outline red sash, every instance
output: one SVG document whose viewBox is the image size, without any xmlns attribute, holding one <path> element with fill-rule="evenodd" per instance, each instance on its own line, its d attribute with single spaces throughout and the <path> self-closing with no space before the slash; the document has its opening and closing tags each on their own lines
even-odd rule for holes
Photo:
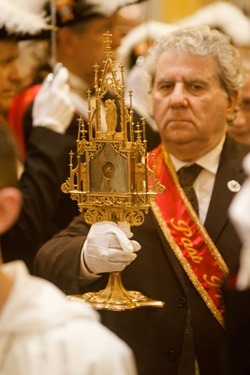
<svg viewBox="0 0 250 375">
<path fill-rule="evenodd" d="M 220 289 L 221 283 L 228 273 L 228 268 L 220 254 L 193 209 L 179 183 L 176 173 L 167 153 L 160 144 L 154 151 L 149 153 L 148 160 L 149 167 L 152 168 L 153 158 L 155 163 L 156 178 L 166 188 L 164 194 L 157 194 L 156 201 L 151 204 L 152 210 L 167 240 L 180 263 L 203 300 L 214 316 L 222 326 L 224 325 L 223 318 L 224 307 Z"/>
</svg>

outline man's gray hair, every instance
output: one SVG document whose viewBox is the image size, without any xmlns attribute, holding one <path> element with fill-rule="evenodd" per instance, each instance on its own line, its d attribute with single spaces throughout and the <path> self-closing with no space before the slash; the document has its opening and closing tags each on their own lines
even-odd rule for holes
<svg viewBox="0 0 250 375">
<path fill-rule="evenodd" d="M 212 29 L 208 26 L 195 26 L 191 27 L 181 28 L 167 34 L 156 41 L 150 50 L 145 62 L 145 68 L 151 77 L 151 86 L 154 81 L 157 61 L 162 54 L 167 51 L 176 50 L 185 52 L 189 52 L 195 55 L 208 56 L 206 55 L 213 56 L 218 60 L 218 75 L 221 82 L 222 86 L 229 96 L 233 91 L 241 89 L 242 79 L 240 65 L 240 57 L 238 49 L 234 46 L 232 44 L 229 37 L 223 33 L 215 29 Z"/>
</svg>

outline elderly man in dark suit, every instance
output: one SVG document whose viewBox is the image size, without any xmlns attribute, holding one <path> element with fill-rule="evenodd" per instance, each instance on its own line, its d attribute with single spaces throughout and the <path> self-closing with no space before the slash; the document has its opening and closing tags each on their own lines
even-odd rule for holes
<svg viewBox="0 0 250 375">
<path fill-rule="evenodd" d="M 227 135 L 227 125 L 234 119 L 241 79 L 238 53 L 226 36 L 218 31 L 203 26 L 180 29 L 169 34 L 156 43 L 148 57 L 147 70 L 150 74 L 154 114 L 162 142 L 154 151 L 156 176 L 161 184 L 165 185 L 165 193 L 158 195 L 142 225 L 133 229 L 134 239 L 140 243 L 142 249 L 137 255 L 130 249 L 138 250 L 138 244 L 132 240 L 120 246 L 121 235 L 119 225 L 109 222 L 93 224 L 90 230 L 79 216 L 63 231 L 57 235 L 39 251 L 35 267 L 37 274 L 52 281 L 67 293 L 75 293 L 98 290 L 105 285 L 108 272 L 124 270 L 122 274 L 126 288 L 140 291 L 148 296 L 165 302 L 165 307 L 157 309 L 150 307 L 118 312 L 102 311 L 103 322 L 127 342 L 135 352 L 140 375 L 164 374 L 177 375 L 218 375 L 227 374 L 226 341 L 224 326 L 224 306 L 220 286 L 225 278 L 238 267 L 241 243 L 228 217 L 228 208 L 231 201 L 240 189 L 245 178 L 242 168 L 242 160 L 249 151 L 249 146 L 238 144 Z M 150 166 L 152 153 L 147 157 Z"/>
</svg>

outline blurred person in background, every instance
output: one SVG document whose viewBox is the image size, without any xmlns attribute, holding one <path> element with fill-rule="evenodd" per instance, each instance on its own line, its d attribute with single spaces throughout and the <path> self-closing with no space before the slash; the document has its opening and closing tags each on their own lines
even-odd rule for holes
<svg viewBox="0 0 250 375">
<path fill-rule="evenodd" d="M 73 115 L 73 105 L 68 95 L 69 89 L 67 82 L 68 74 L 66 68 L 62 67 L 56 76 L 49 76 L 42 86 L 41 90 L 35 101 L 33 114 L 30 119 L 31 132 L 25 161 L 18 153 L 17 160 L 19 171 L 19 180 L 20 188 L 23 198 L 23 205 L 15 225 L 1 236 L 1 243 L 2 257 L 4 262 L 15 259 L 23 259 L 31 270 L 34 257 L 37 250 L 45 240 L 49 238 L 47 234 L 50 229 L 50 221 L 54 214 L 58 198 L 60 194 L 60 182 L 65 179 L 64 167 L 68 159 L 69 146 L 63 134 L 69 125 Z M 20 1 L 16 0 L 0 0 L 0 109 L 1 121 L 8 128 L 7 113 L 13 99 L 22 86 L 22 76 L 19 69 L 19 41 L 39 38 L 49 32 L 47 23 L 38 5 L 43 6 L 43 2 L 35 3 L 31 0 Z"/>
<path fill-rule="evenodd" d="M 104 33 L 108 31 L 112 34 L 112 47 L 114 58 L 116 55 L 116 49 L 120 44 L 123 34 L 121 31 L 121 22 L 117 15 L 124 8 L 128 9 L 131 6 L 140 5 L 141 0 L 120 0 L 113 2 L 104 2 L 101 0 L 78 0 L 62 2 L 59 0 L 55 0 L 55 6 L 57 31 L 55 40 L 56 44 L 53 49 L 54 56 L 50 56 L 50 63 L 54 63 L 55 60 L 63 64 L 69 71 L 69 83 L 71 90 L 70 95 L 75 107 L 76 114 L 68 131 L 68 137 L 72 137 L 72 148 L 73 150 L 78 128 L 77 120 L 81 115 L 86 121 L 87 117 L 88 104 L 86 91 L 89 89 L 93 91 L 94 81 L 94 70 L 93 66 L 96 64 L 101 65 L 105 57 Z M 17 138 L 24 155 L 29 137 L 30 127 L 30 114 L 32 106 L 32 101 L 39 90 L 39 86 L 34 86 L 25 92 L 21 94 L 21 104 L 20 101 L 20 96 L 14 100 L 9 116 L 13 131 Z M 159 137 L 148 127 L 147 131 L 148 149 L 151 149 L 159 143 Z M 51 5 L 48 1 L 45 7 L 49 15 L 51 12 Z M 135 122 L 139 121 L 139 115 L 135 112 L 134 114 Z"/>
<path fill-rule="evenodd" d="M 228 130 L 231 136 L 239 142 L 246 144 L 250 144 L 250 47 L 239 47 L 241 58 L 241 66 L 243 78 L 243 83 L 239 95 L 239 99 L 237 111 L 235 120 L 231 123 Z"/>
</svg>

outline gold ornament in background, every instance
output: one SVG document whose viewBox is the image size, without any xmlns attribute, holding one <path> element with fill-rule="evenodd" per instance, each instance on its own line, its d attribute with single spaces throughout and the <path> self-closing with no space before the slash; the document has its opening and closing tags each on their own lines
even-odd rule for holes
<svg viewBox="0 0 250 375">
<path fill-rule="evenodd" d="M 108 31 L 104 36 L 104 42 L 106 46 L 106 59 L 103 64 L 103 69 L 99 71 L 99 65 L 94 66 L 95 72 L 94 103 L 91 97 L 91 91 L 87 90 L 88 104 L 88 114 L 87 125 L 80 117 L 77 141 L 76 167 L 72 166 L 74 154 L 70 152 L 70 176 L 62 186 L 62 192 L 70 193 L 72 200 L 77 200 L 79 211 L 83 213 L 83 217 L 87 224 L 92 224 L 102 221 L 127 222 L 131 226 L 138 226 L 143 224 L 144 218 L 144 213 L 147 213 L 151 202 L 155 200 L 156 194 L 163 191 L 164 187 L 156 181 L 154 170 L 149 170 L 147 163 L 147 143 L 145 133 L 145 120 L 141 118 L 141 124 L 133 122 L 132 91 L 129 92 L 130 100 L 129 109 L 125 104 L 125 92 L 124 69 L 123 65 L 119 66 L 120 76 L 119 80 L 112 58 L 111 43 L 111 35 Z M 105 289 L 98 292 L 86 293 L 82 295 L 70 296 L 70 298 L 84 300 L 96 309 L 104 309 L 118 311 L 146 306 L 163 307 L 163 302 L 150 299 L 136 291 L 127 291 L 122 284 L 120 272 L 114 272 L 110 274 L 108 283 Z M 108 92 L 109 98 L 105 99 Z M 113 95 L 112 100 L 109 94 Z"/>
</svg>

